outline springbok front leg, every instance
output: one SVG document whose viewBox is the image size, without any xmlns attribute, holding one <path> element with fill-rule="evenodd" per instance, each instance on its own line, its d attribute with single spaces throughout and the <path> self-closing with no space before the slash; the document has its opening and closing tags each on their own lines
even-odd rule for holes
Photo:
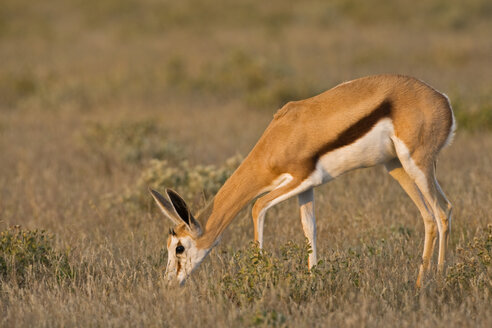
<svg viewBox="0 0 492 328">
<path fill-rule="evenodd" d="M 301 220 L 303 228 L 305 235 L 308 240 L 311 250 L 308 260 L 308 266 L 310 270 L 317 262 L 316 237 L 316 224 L 314 208 L 314 195 L 313 188 L 312 188 L 305 191 L 298 195 L 300 210 Z"/>
<path fill-rule="evenodd" d="M 260 249 L 263 249 L 263 239 L 264 223 L 266 214 L 266 210 L 264 210 L 256 213 L 256 215 L 252 214 L 254 229 L 254 239 Z"/>
<path fill-rule="evenodd" d="M 283 186 L 273 190 L 267 194 L 259 198 L 254 205 L 252 210 L 252 214 L 254 225 L 255 242 L 259 243 L 259 248 L 263 248 L 263 227 L 266 213 L 269 208 L 289 198 L 299 194 L 313 187 L 313 185 L 308 181 L 302 182 L 298 179 L 294 178 L 289 182 Z"/>
</svg>

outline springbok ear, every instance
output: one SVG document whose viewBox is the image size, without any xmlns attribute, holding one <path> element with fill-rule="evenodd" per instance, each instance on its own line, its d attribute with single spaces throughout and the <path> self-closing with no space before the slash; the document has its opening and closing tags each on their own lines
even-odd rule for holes
<svg viewBox="0 0 492 328">
<path fill-rule="evenodd" d="M 189 210 L 184 200 L 174 191 L 170 189 L 166 189 L 166 194 L 168 199 L 155 190 L 149 188 L 150 193 L 165 216 L 166 216 L 170 219 L 177 225 L 185 223 L 188 229 L 195 234 L 200 235 L 201 233 L 201 227 L 197 220 L 193 216 Z"/>
<path fill-rule="evenodd" d="M 149 191 L 162 212 L 162 213 L 170 219 L 177 225 L 181 224 L 182 220 L 177 212 L 171 202 L 166 199 L 165 197 L 155 190 L 149 188 Z"/>
<path fill-rule="evenodd" d="M 166 193 L 180 219 L 186 224 L 191 231 L 197 234 L 201 234 L 201 227 L 199 223 L 193 216 L 186 203 L 179 194 L 171 189 L 166 189 Z"/>
</svg>

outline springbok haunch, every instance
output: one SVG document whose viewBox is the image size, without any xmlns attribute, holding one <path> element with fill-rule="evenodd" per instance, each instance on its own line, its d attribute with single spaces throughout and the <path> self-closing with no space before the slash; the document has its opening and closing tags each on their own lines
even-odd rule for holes
<svg viewBox="0 0 492 328">
<path fill-rule="evenodd" d="M 256 242 L 263 248 L 263 228 L 266 211 L 271 207 L 293 196 L 298 195 L 303 229 L 312 249 L 308 264 L 310 269 L 317 261 L 313 188 L 329 181 L 353 169 L 383 164 L 391 176 L 397 180 L 418 208 L 423 218 L 425 230 L 424 250 L 417 282 L 418 287 L 428 270 L 438 232 L 439 236 L 438 270 L 443 272 L 451 219 L 451 205 L 440 188 L 435 176 L 437 154 L 442 148 L 451 142 L 455 127 L 455 120 L 448 98 L 423 82 L 413 78 L 396 75 L 379 75 L 362 78 L 341 84 L 317 96 L 301 101 L 290 102 L 278 111 L 258 142 L 243 162 L 225 183 L 207 208 L 196 219 L 190 212 L 184 200 L 174 191 L 167 189 L 164 196 L 151 189 L 152 195 L 164 214 L 170 218 L 177 226 L 170 231 L 167 244 L 168 254 L 167 277 L 182 284 L 189 275 L 203 260 L 217 243 L 222 233 L 241 209 L 256 197 L 262 195 L 255 203 L 252 212 Z"/>
</svg>

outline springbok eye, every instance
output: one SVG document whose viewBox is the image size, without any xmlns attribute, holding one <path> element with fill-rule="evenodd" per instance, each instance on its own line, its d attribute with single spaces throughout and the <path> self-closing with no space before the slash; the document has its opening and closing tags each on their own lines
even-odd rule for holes
<svg viewBox="0 0 492 328">
<path fill-rule="evenodd" d="M 184 246 L 180 245 L 176 247 L 176 254 L 180 254 L 183 253 L 185 249 Z"/>
</svg>

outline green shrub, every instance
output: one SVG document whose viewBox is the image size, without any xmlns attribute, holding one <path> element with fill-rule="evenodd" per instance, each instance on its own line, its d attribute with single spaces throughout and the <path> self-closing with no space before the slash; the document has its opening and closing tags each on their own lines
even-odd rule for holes
<svg viewBox="0 0 492 328">
<path fill-rule="evenodd" d="M 231 260 L 230 266 L 225 274 L 221 277 L 219 286 L 214 288 L 218 288 L 218 292 L 222 293 L 232 301 L 239 305 L 252 303 L 261 298 L 269 290 L 284 290 L 283 296 L 297 303 L 308 301 L 312 295 L 321 292 L 335 280 L 329 277 L 339 270 L 331 270 L 332 263 L 321 262 L 309 272 L 307 268 L 307 258 L 311 251 L 307 241 L 303 246 L 290 241 L 280 249 L 280 256 L 276 256 L 258 248 L 257 244 L 253 243 L 246 249 L 235 252 Z"/>
<path fill-rule="evenodd" d="M 401 256 L 414 262 L 404 249 L 395 249 L 394 243 L 405 244 L 406 233 L 396 232 L 391 235 L 389 243 L 384 239 L 376 240 L 368 244 L 364 243 L 359 247 L 335 251 L 309 271 L 307 269 L 307 258 L 310 251 L 308 244 L 300 245 L 290 241 L 281 248 L 278 255 L 274 255 L 258 248 L 256 244 L 251 244 L 248 248 L 233 253 L 227 268 L 219 279 L 219 285 L 209 284 L 214 293 L 222 294 L 238 305 L 253 304 L 272 292 L 281 298 L 286 298 L 298 304 L 306 302 L 315 297 L 330 297 L 336 295 L 352 293 L 357 294 L 362 289 L 369 293 L 379 291 L 372 286 L 386 286 L 386 274 L 379 269 L 386 263 Z M 470 290 L 480 290 L 486 295 L 492 291 L 492 225 L 489 225 L 464 247 L 457 249 L 457 262 L 449 267 L 447 275 L 443 281 L 438 276 L 432 277 L 431 289 L 424 289 L 423 292 L 438 297 L 451 297 L 457 301 L 463 300 Z M 383 296 L 385 300 L 392 301 L 401 299 L 409 290 L 415 290 L 414 281 L 398 281 L 398 289 Z M 418 292 L 413 300 L 418 304 Z"/>
<path fill-rule="evenodd" d="M 127 192 L 121 201 L 130 204 L 136 204 L 140 207 L 147 207 L 152 201 L 147 189 L 150 187 L 157 190 L 163 191 L 167 188 L 171 188 L 175 190 L 194 208 L 200 207 L 207 200 L 214 196 L 227 179 L 239 165 L 242 159 L 241 156 L 237 155 L 226 160 L 224 164 L 220 166 L 211 165 L 205 166 L 201 165 L 191 166 L 188 161 L 181 161 L 176 165 L 172 165 L 169 161 L 156 159 L 150 160 L 148 167 L 144 169 L 136 184 L 135 188 Z"/>
<path fill-rule="evenodd" d="M 462 129 L 470 131 L 477 131 L 492 130 L 492 106 L 483 106 L 478 109 L 471 111 L 459 110 L 455 111 L 455 114 L 459 129 Z"/>
<path fill-rule="evenodd" d="M 453 288 L 463 288 L 467 289 L 473 286 L 482 289 L 487 289 L 492 292 L 492 224 L 488 224 L 487 228 L 483 228 L 474 239 L 463 248 L 459 247 L 456 251 L 456 260 L 454 264 L 448 268 L 446 279 L 446 283 Z"/>
<path fill-rule="evenodd" d="M 25 283 L 29 275 L 40 276 L 38 275 L 50 276 L 54 276 L 58 279 L 73 277 L 73 272 L 68 259 L 68 252 L 60 252 L 52 248 L 53 240 L 53 236 L 42 230 L 27 230 L 23 229 L 19 226 L 13 226 L 0 233 L 0 278 L 3 280 L 10 279 L 22 285 Z"/>
<path fill-rule="evenodd" d="M 464 130 L 476 132 L 490 130 L 492 130 L 492 97 L 489 92 L 480 93 L 472 98 L 467 97 L 459 92 L 452 92 L 450 98 L 451 102 L 456 119 L 459 131 Z"/>
<path fill-rule="evenodd" d="M 4 107 L 14 107 L 20 101 L 24 99 L 34 95 L 38 90 L 39 86 L 37 79 L 33 74 L 29 73 L 10 73 L 4 74 L 0 78 L 0 106 Z"/>
</svg>

